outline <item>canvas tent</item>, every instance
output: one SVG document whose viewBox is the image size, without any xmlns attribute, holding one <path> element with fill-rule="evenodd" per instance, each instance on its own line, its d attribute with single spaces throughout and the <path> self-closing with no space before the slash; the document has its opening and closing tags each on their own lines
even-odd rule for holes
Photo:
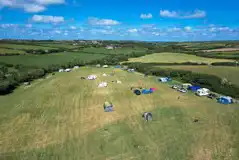
<svg viewBox="0 0 239 160">
<path fill-rule="evenodd" d="M 192 86 L 192 84 L 188 83 L 184 83 L 183 85 L 182 83 L 182 88 L 188 89 L 188 88 Z"/>
<path fill-rule="evenodd" d="M 142 94 L 149 94 L 153 93 L 156 89 L 157 88 L 152 88 L 148 89 L 144 89 L 142 90 Z"/>
<path fill-rule="evenodd" d="M 145 120 L 147 121 L 152 120 L 152 113 L 148 112 L 144 112 L 142 116 L 144 119 Z"/>
<path fill-rule="evenodd" d="M 194 92 L 196 92 L 199 88 L 200 90 L 200 86 L 189 86 L 188 89 Z"/>
<path fill-rule="evenodd" d="M 104 73 L 103 76 L 107 76 L 108 75 Z"/>
<path fill-rule="evenodd" d="M 104 111 L 107 112 L 112 112 L 113 110 L 113 106 L 111 102 L 106 101 L 103 106 L 104 107 Z"/>
<path fill-rule="evenodd" d="M 103 68 L 108 68 L 108 65 L 103 65 Z"/>
<path fill-rule="evenodd" d="M 128 69 L 128 72 L 134 72 L 136 70 L 132 69 Z"/>
<path fill-rule="evenodd" d="M 141 91 L 137 89 L 133 91 L 135 92 L 134 93 L 137 95 L 141 95 Z"/>
<path fill-rule="evenodd" d="M 66 71 L 64 72 L 70 72 L 72 70 L 68 68 L 64 70 Z"/>
<path fill-rule="evenodd" d="M 88 78 L 88 80 L 94 80 L 98 77 L 95 75 L 89 75 Z"/>
<path fill-rule="evenodd" d="M 96 67 L 98 67 L 98 68 L 102 66 L 99 64 L 97 64 Z"/>
<path fill-rule="evenodd" d="M 74 69 L 78 69 L 80 67 L 78 66 L 74 66 Z"/>
<path fill-rule="evenodd" d="M 64 69 L 59 69 L 59 72 L 64 72 Z"/>
<path fill-rule="evenodd" d="M 102 82 L 97 86 L 100 88 L 106 87 L 107 86 L 107 82 Z"/>
<path fill-rule="evenodd" d="M 233 101 L 231 97 L 227 96 L 222 96 L 220 97 L 219 97 L 217 101 L 219 102 L 217 103 L 225 104 L 229 104 L 233 103 Z"/>
</svg>

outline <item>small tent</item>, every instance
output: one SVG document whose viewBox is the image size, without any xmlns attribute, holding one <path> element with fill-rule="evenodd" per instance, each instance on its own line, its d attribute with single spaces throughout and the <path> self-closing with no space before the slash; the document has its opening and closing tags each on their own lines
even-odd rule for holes
<svg viewBox="0 0 239 160">
<path fill-rule="evenodd" d="M 103 68 L 108 68 L 108 65 L 103 65 Z"/>
<path fill-rule="evenodd" d="M 97 64 L 96 67 L 100 68 L 102 66 L 99 64 Z"/>
<path fill-rule="evenodd" d="M 74 66 L 74 69 L 78 69 L 80 67 L 78 66 Z"/>
<path fill-rule="evenodd" d="M 194 92 L 196 92 L 199 88 L 200 90 L 200 86 L 189 86 L 188 89 Z"/>
<path fill-rule="evenodd" d="M 169 77 L 162 77 L 158 79 L 160 82 L 166 82 L 171 81 L 173 80 Z"/>
<path fill-rule="evenodd" d="M 142 116 L 144 119 L 145 120 L 147 121 L 152 120 L 152 113 L 148 112 L 144 112 Z"/>
<path fill-rule="evenodd" d="M 184 83 L 183 85 L 182 83 L 182 88 L 188 89 L 188 88 L 192 86 L 192 84 L 188 83 Z"/>
<path fill-rule="evenodd" d="M 121 68 L 121 66 L 115 66 L 115 68 Z"/>
<path fill-rule="evenodd" d="M 65 72 L 70 72 L 71 70 L 72 69 L 69 68 L 65 69 Z"/>
<path fill-rule="evenodd" d="M 135 70 L 133 69 L 128 69 L 128 72 L 135 72 Z"/>
<path fill-rule="evenodd" d="M 122 82 L 118 80 L 117 79 L 116 83 L 121 84 Z"/>
<path fill-rule="evenodd" d="M 144 89 L 142 90 L 142 94 L 149 94 L 153 93 L 153 89 L 151 88 L 149 89 Z"/>
<path fill-rule="evenodd" d="M 107 112 L 112 112 L 113 110 L 113 106 L 111 102 L 106 101 L 103 106 L 104 107 L 104 111 Z"/>
<path fill-rule="evenodd" d="M 59 69 L 59 72 L 64 72 L 64 69 Z"/>
<path fill-rule="evenodd" d="M 107 87 L 107 82 L 102 82 L 97 86 L 100 88 Z"/>
<path fill-rule="evenodd" d="M 103 76 L 107 76 L 108 75 L 104 73 Z"/>
<path fill-rule="evenodd" d="M 231 104 L 233 100 L 232 99 L 231 97 L 227 96 L 222 96 L 220 97 L 219 97 L 217 101 L 219 102 L 217 103 L 226 104 Z"/>
<path fill-rule="evenodd" d="M 133 91 L 135 92 L 134 93 L 137 95 L 141 95 L 141 91 L 137 89 Z"/>
<path fill-rule="evenodd" d="M 89 75 L 88 78 L 88 80 L 94 80 L 98 77 L 95 75 Z"/>
</svg>

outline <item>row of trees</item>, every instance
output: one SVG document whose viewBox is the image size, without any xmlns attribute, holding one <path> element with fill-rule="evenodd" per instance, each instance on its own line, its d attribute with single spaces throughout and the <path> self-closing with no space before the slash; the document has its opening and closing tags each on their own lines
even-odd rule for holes
<svg viewBox="0 0 239 160">
<path fill-rule="evenodd" d="M 135 68 L 138 71 L 144 73 L 148 75 L 161 76 L 169 76 L 178 80 L 196 85 L 207 88 L 215 92 L 223 94 L 237 98 L 239 98 L 239 87 L 233 84 L 227 83 L 225 83 L 225 81 L 219 77 L 212 75 L 196 73 L 190 71 L 169 69 L 159 68 L 152 67 L 155 66 L 151 64 L 137 63 L 125 63 L 122 65 L 126 65 L 131 68 Z"/>
</svg>

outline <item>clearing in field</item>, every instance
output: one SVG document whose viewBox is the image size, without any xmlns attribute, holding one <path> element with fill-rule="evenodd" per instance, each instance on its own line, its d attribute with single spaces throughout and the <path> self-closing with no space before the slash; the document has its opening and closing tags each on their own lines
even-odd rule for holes
<svg viewBox="0 0 239 160">
<path fill-rule="evenodd" d="M 238 85 L 239 87 L 239 67 L 235 67 L 219 66 L 190 66 L 186 65 L 188 66 L 158 66 L 161 68 L 166 68 L 177 69 L 190 71 L 200 73 L 210 74 L 213 75 L 223 78 L 225 78 L 232 83 Z"/>
<path fill-rule="evenodd" d="M 0 159 L 54 159 L 116 160 L 165 159 L 191 159 L 195 160 L 210 159 L 236 159 L 239 155 L 238 150 L 239 146 L 238 142 L 239 134 L 238 126 L 239 110 L 235 105 L 225 106 L 217 103 L 213 100 L 198 97 L 191 94 L 182 94 L 155 80 L 155 77 L 144 77 L 139 74 L 130 73 L 122 71 L 118 71 L 115 76 L 102 76 L 103 73 L 109 74 L 113 69 L 91 68 L 83 67 L 69 73 L 59 73 L 46 79 L 38 80 L 32 83 L 29 88 L 20 87 L 13 93 L 9 95 L 0 97 Z M 146 87 L 156 87 L 157 89 L 154 94 L 135 96 L 129 88 L 138 85 L 140 79 Z M 114 111 L 109 113 L 104 112 L 102 104 L 106 101 L 111 101 L 114 106 Z M 149 110 L 153 115 L 153 121 L 146 123 L 142 118 L 142 113 Z M 87 76 L 90 74 L 95 74 L 99 77 L 95 80 L 81 80 L 81 76 Z M 104 88 L 97 88 L 98 84 L 103 81 L 108 82 L 108 87 Z M 121 80 L 122 84 L 111 83 L 114 80 Z M 195 118 L 199 120 L 196 124 L 194 121 Z M 180 95 L 180 100 L 176 99 Z"/>
<path fill-rule="evenodd" d="M 147 55 L 142 57 L 136 58 L 131 58 L 130 57 L 129 62 L 135 62 L 152 63 L 177 63 L 188 62 L 205 63 L 222 62 L 227 62 L 232 60 L 218 59 L 208 58 L 200 57 L 192 55 L 179 53 L 153 53 L 155 54 Z"/>
</svg>

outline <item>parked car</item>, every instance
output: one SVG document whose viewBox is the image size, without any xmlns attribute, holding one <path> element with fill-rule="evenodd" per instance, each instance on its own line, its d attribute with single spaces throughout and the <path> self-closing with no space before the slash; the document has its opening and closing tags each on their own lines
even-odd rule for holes
<svg viewBox="0 0 239 160">
<path fill-rule="evenodd" d="M 217 98 L 217 95 L 213 93 L 210 93 L 207 97 L 211 99 L 213 99 Z"/>
<path fill-rule="evenodd" d="M 187 89 L 183 88 L 181 88 L 177 90 L 180 92 L 185 93 L 187 92 Z"/>
</svg>

